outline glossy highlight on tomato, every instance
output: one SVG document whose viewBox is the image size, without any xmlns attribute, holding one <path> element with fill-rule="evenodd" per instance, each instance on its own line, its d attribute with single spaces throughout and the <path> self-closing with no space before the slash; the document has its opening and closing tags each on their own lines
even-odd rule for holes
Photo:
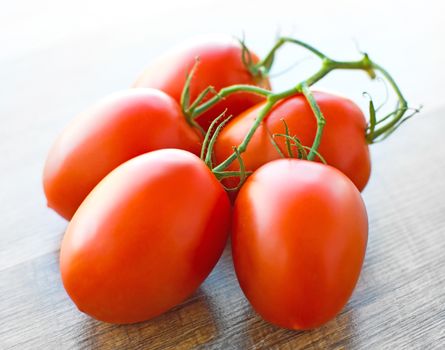
<svg viewBox="0 0 445 350">
<path fill-rule="evenodd" d="M 60 258 L 61 275 L 65 289 L 80 310 L 99 320 L 112 323 L 132 323 L 147 320 L 157 316 L 183 301 L 195 291 L 208 275 L 222 254 L 227 239 L 230 222 L 230 205 L 226 192 L 211 172 L 199 158 L 187 151 L 167 149 L 152 152 L 139 156 L 121 165 L 103 179 L 84 201 L 69 224 L 62 243 Z"/>
<path fill-rule="evenodd" d="M 282 327 L 298 330 L 314 328 L 322 325 L 336 316 L 344 306 L 351 295 L 359 277 L 366 250 L 368 229 L 366 210 L 359 192 L 350 180 L 335 168 L 318 163 L 294 159 L 282 159 L 265 164 L 249 177 L 240 191 L 235 203 L 232 232 L 232 252 L 235 269 L 241 288 L 253 307 L 265 320 Z"/>
<path fill-rule="evenodd" d="M 318 151 L 328 164 L 338 169 L 350 178 L 361 192 L 370 178 L 371 166 L 368 143 L 365 138 L 366 120 L 361 110 L 355 103 L 348 99 L 328 93 L 316 91 L 312 93 L 326 120 L 323 134 Z M 283 119 L 287 123 L 290 135 L 298 138 L 303 145 L 311 148 L 316 132 L 317 126 L 316 119 L 305 97 L 299 94 L 279 102 L 266 117 L 255 133 L 242 157 L 247 170 L 254 171 L 263 164 L 281 157 L 271 141 L 272 134 L 285 134 Z M 219 135 L 215 147 L 215 157 L 217 162 L 221 162 L 233 152 L 233 147 L 241 143 L 264 104 L 260 103 L 236 117 L 227 124 Z M 275 137 L 274 139 L 284 155 L 288 156 L 284 137 Z M 237 179 L 228 179 L 227 183 L 228 187 L 236 187 Z M 238 162 L 234 162 L 229 169 L 238 169 Z"/>
<path fill-rule="evenodd" d="M 179 106 L 170 96 L 158 90 L 140 88 L 142 89 L 130 89 L 115 93 L 103 99 L 81 114 L 65 129 L 53 145 L 47 157 L 43 178 L 44 189 L 48 205 L 67 220 L 71 219 L 80 204 L 99 181 L 115 168 L 124 162 L 134 157 L 147 152 L 164 148 L 177 148 L 187 150 L 196 154 L 200 152 L 202 137 L 187 124 Z"/>
<path fill-rule="evenodd" d="M 231 37 L 223 35 L 209 35 L 198 37 L 188 40 L 161 56 L 144 70 L 133 85 L 135 87 L 152 87 L 163 91 L 170 95 L 179 103 L 186 79 L 196 61 L 199 56 L 199 62 L 190 86 L 190 98 L 193 102 L 199 94 L 208 87 L 212 86 L 218 91 L 223 88 L 236 84 L 246 84 L 259 86 L 269 89 L 270 85 L 267 78 L 253 76 L 245 66 L 242 59 L 242 48 L 240 43 Z M 227 115 L 237 115 L 252 106 L 262 101 L 263 97 L 249 93 L 242 92 L 231 95 L 221 101 L 197 118 L 196 120 L 206 131 L 214 119 L 227 109 Z M 252 62 L 256 63 L 260 59 L 251 51 Z"/>
</svg>

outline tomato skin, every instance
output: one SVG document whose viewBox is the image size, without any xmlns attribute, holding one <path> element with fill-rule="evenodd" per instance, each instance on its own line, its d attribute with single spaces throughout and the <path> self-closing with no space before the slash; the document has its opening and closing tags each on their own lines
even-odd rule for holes
<svg viewBox="0 0 445 350">
<path fill-rule="evenodd" d="M 244 84 L 255 85 L 270 89 L 268 78 L 259 79 L 251 75 L 242 62 L 242 49 L 240 43 L 230 37 L 221 35 L 213 35 L 194 38 L 174 48 L 159 58 L 152 64 L 146 68 L 133 85 L 135 87 L 152 87 L 163 91 L 170 95 L 179 103 L 182 91 L 185 84 L 186 77 L 194 65 L 196 57 L 199 57 L 200 61 L 190 86 L 190 98 L 192 103 L 200 93 L 209 86 L 213 86 L 218 91 L 225 87 L 236 84 Z M 227 115 L 236 115 L 263 100 L 263 97 L 249 93 L 237 93 L 229 96 L 201 115 L 196 120 L 206 131 L 213 120 L 227 108 Z M 257 63 L 258 57 L 252 52 L 252 61 Z"/>
<path fill-rule="evenodd" d="M 227 238 L 230 221 L 230 203 L 223 188 L 203 162 L 193 154 L 180 150 L 167 149 L 147 153 L 124 163 L 104 178 L 82 204 L 70 223 L 63 239 L 60 257 L 60 266 L 64 287 L 80 310 L 101 321 L 123 324 L 143 321 L 155 317 L 181 302 L 193 293 L 208 275 L 222 254 Z"/>
<path fill-rule="evenodd" d="M 234 208 L 232 232 L 232 251 L 235 269 L 241 287 L 254 309 L 267 321 L 282 327 L 298 330 L 318 327 L 333 318 L 344 306 L 352 293 L 358 279 L 366 250 L 368 227 L 366 210 L 359 192 L 348 178 L 335 168 L 318 163 L 294 159 L 281 159 L 266 164 L 249 177 L 239 193 Z"/>
<path fill-rule="evenodd" d="M 101 179 L 120 164 L 138 155 L 154 150 L 164 148 L 181 148 L 199 155 L 201 144 L 201 137 L 187 124 L 178 105 L 171 97 L 160 91 L 152 89 L 128 89 L 111 95 L 102 100 L 80 115 L 63 131 L 49 152 L 44 169 L 43 182 L 48 205 L 63 217 L 69 220 L 87 195 Z"/>
<path fill-rule="evenodd" d="M 328 164 L 340 170 L 351 179 L 360 191 L 364 189 L 370 177 L 371 165 L 368 145 L 365 138 L 366 120 L 359 107 L 348 99 L 324 92 L 313 92 L 314 96 L 326 120 L 322 139 L 318 151 L 324 158 Z M 285 130 L 282 118 L 287 122 L 290 136 L 297 136 L 303 145 L 310 147 L 315 137 L 317 125 L 315 117 L 308 103 L 303 95 L 296 95 L 278 103 L 272 110 L 255 133 L 245 152 L 242 156 L 247 170 L 253 171 L 264 164 L 280 157 L 270 140 L 270 135 L 277 133 L 285 134 Z M 218 163 L 222 161 L 233 152 L 233 147 L 241 143 L 264 104 L 261 103 L 246 111 L 229 122 L 221 132 L 215 146 L 215 158 Z M 275 140 L 284 154 L 287 155 L 284 137 L 276 137 Z M 231 187 L 236 187 L 237 179 L 229 179 L 226 184 Z M 238 169 L 238 163 L 234 162 L 230 169 Z"/>
</svg>

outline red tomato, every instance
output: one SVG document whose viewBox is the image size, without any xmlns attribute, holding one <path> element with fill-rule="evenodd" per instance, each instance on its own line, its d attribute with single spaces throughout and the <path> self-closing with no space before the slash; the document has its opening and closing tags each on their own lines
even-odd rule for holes
<svg viewBox="0 0 445 350">
<path fill-rule="evenodd" d="M 61 272 L 64 286 L 69 295 L 80 310 L 99 320 L 112 323 L 132 323 L 150 319 L 166 311 L 181 302 L 193 293 L 209 274 L 221 255 L 227 238 L 230 221 L 230 203 L 223 188 L 203 162 L 193 154 L 180 150 L 159 150 L 136 157 L 120 166 L 104 178 L 84 201 L 70 223 L 62 242 L 60 261 Z"/>
<path fill-rule="evenodd" d="M 369 179 L 371 168 L 368 145 L 365 138 L 366 119 L 358 106 L 348 99 L 323 92 L 314 92 L 314 96 L 326 120 L 322 141 L 318 150 L 328 164 L 340 170 L 351 179 L 359 190 L 363 190 Z M 278 133 L 285 134 L 285 129 L 282 119 L 286 121 L 291 136 L 297 136 L 303 145 L 310 147 L 315 137 L 317 125 L 315 117 L 308 103 L 303 95 L 296 95 L 280 102 L 276 105 L 257 130 L 242 157 L 248 170 L 253 171 L 262 165 L 272 160 L 281 158 L 271 142 L 271 135 Z M 229 122 L 221 132 L 215 146 L 215 158 L 218 163 L 222 161 L 233 152 L 233 147 L 241 143 L 264 104 L 261 103 L 246 111 Z M 284 154 L 287 155 L 284 137 L 276 137 L 275 140 Z M 236 187 L 237 179 L 228 179 L 227 186 Z M 238 165 L 235 161 L 229 169 L 238 169 Z"/>
<path fill-rule="evenodd" d="M 164 148 L 180 148 L 199 154 L 201 143 L 201 137 L 186 123 L 179 106 L 172 98 L 160 91 L 152 89 L 131 89 L 110 95 L 76 118 L 64 131 L 50 150 L 45 166 L 43 178 L 44 188 L 49 206 L 65 218 L 69 220 L 87 195 L 101 179 L 120 164 L 138 155 L 154 150 Z"/>
<path fill-rule="evenodd" d="M 230 37 L 222 36 L 204 36 L 189 40 L 160 57 L 143 72 L 134 84 L 135 87 L 151 87 L 159 89 L 170 95 L 179 103 L 187 75 L 195 64 L 195 60 L 198 56 L 200 61 L 190 87 L 190 97 L 193 102 L 199 94 L 209 86 L 213 86 L 217 91 L 225 87 L 236 84 L 245 84 L 261 86 L 265 88 L 271 88 L 267 78 L 263 79 L 253 76 L 244 65 L 242 59 L 242 47 L 238 42 Z M 206 131 L 212 121 L 227 108 L 227 115 L 237 115 L 248 108 L 262 101 L 263 97 L 248 93 L 237 93 L 229 96 L 201 115 L 196 120 Z M 258 62 L 258 57 L 252 53 L 253 62 Z"/>
<path fill-rule="evenodd" d="M 248 178 L 241 190 L 235 203 L 232 232 L 232 250 L 235 269 L 241 288 L 256 311 L 266 320 L 279 326 L 297 330 L 318 327 L 333 318 L 346 304 L 358 280 L 367 245 L 367 214 L 359 192 L 350 180 L 335 168 L 318 163 L 294 159 L 281 159 L 264 165 Z"/>
</svg>

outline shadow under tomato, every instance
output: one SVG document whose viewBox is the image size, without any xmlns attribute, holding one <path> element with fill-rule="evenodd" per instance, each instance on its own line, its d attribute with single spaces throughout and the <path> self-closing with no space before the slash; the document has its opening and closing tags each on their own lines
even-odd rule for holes
<svg viewBox="0 0 445 350">
<path fill-rule="evenodd" d="M 354 323 L 352 322 L 353 310 L 344 309 L 337 317 L 321 327 L 311 330 L 297 331 L 281 328 L 269 323 L 261 318 L 251 307 L 245 312 L 245 326 L 244 333 L 247 335 L 243 342 L 246 348 L 253 349 L 267 349 L 282 346 L 288 347 L 293 349 L 310 348 L 314 345 L 317 349 L 345 347 L 349 349 L 351 344 L 350 340 L 355 331 Z"/>
<path fill-rule="evenodd" d="M 115 325 L 97 321 L 79 312 L 71 302 L 67 300 L 71 307 L 74 316 L 78 317 L 70 328 L 76 340 L 75 345 L 83 348 L 106 349 L 191 349 L 205 349 L 212 346 L 225 336 L 221 330 L 231 326 L 223 321 L 227 319 L 225 312 L 232 312 L 226 308 L 227 299 L 231 299 L 231 292 L 236 282 L 230 255 L 230 245 L 228 241 L 221 258 L 209 276 L 193 295 L 182 303 L 156 318 L 141 323 L 126 325 Z"/>
<path fill-rule="evenodd" d="M 184 302 L 165 313 L 151 320 L 141 323 L 126 325 L 115 325 L 97 321 L 86 316 L 83 322 L 79 323 L 76 331 L 80 333 L 81 343 L 88 348 L 101 349 L 131 349 L 135 348 L 150 349 L 188 349 L 204 345 L 218 335 L 218 331 L 206 293 L 199 288 L 195 294 Z"/>
</svg>

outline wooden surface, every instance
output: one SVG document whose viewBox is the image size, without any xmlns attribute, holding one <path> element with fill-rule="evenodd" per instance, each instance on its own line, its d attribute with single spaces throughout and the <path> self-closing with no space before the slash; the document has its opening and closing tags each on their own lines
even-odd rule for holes
<svg viewBox="0 0 445 350">
<path fill-rule="evenodd" d="M 445 349 L 445 127 L 444 74 L 439 65 L 445 60 L 441 1 L 412 6 L 400 1 L 391 2 L 385 12 L 377 5 L 362 12 L 363 3 L 344 0 L 314 16 L 315 6 L 305 5 L 293 11 L 279 11 L 280 7 L 259 8 L 255 18 L 232 12 L 229 7 L 198 0 L 190 7 L 168 2 L 155 9 L 146 6 L 147 1 L 129 1 L 124 11 L 113 2 L 88 2 L 84 0 L 69 5 L 53 0 L 38 2 L 20 0 L 3 4 L 0 14 L 2 50 L 0 54 L 0 221 L 0 349 L 267 349 L 271 348 L 290 349 Z M 333 54 L 343 57 L 356 53 L 349 37 L 354 36 L 395 74 L 412 103 L 426 103 L 425 112 L 408 123 L 390 139 L 372 147 L 373 169 L 371 181 L 363 193 L 370 219 L 369 245 L 361 278 L 350 301 L 338 317 L 320 329 L 304 332 L 295 332 L 277 328 L 261 320 L 245 300 L 235 278 L 228 248 L 208 279 L 189 300 L 157 319 L 131 326 L 115 326 L 98 322 L 77 311 L 63 290 L 58 269 L 58 248 L 67 223 L 46 208 L 41 185 L 41 173 L 46 153 L 57 134 L 74 115 L 98 98 L 113 91 L 127 87 L 146 63 L 173 42 L 195 33 L 218 30 L 236 34 L 245 28 L 254 48 L 265 53 L 277 24 L 290 27 L 296 23 L 299 36 L 313 41 Z M 324 86 L 348 92 L 361 103 L 362 81 L 350 75 L 336 76 Z M 276 80 L 275 87 L 295 82 L 295 76 L 285 75 Z M 310 26 L 314 18 L 332 21 L 320 26 Z M 403 3 L 405 13 L 399 17 L 397 10 Z M 295 59 L 291 57 L 282 62 L 283 66 Z M 278 2 L 289 7 L 294 2 Z M 245 4 L 244 13 L 251 13 Z"/>
</svg>

